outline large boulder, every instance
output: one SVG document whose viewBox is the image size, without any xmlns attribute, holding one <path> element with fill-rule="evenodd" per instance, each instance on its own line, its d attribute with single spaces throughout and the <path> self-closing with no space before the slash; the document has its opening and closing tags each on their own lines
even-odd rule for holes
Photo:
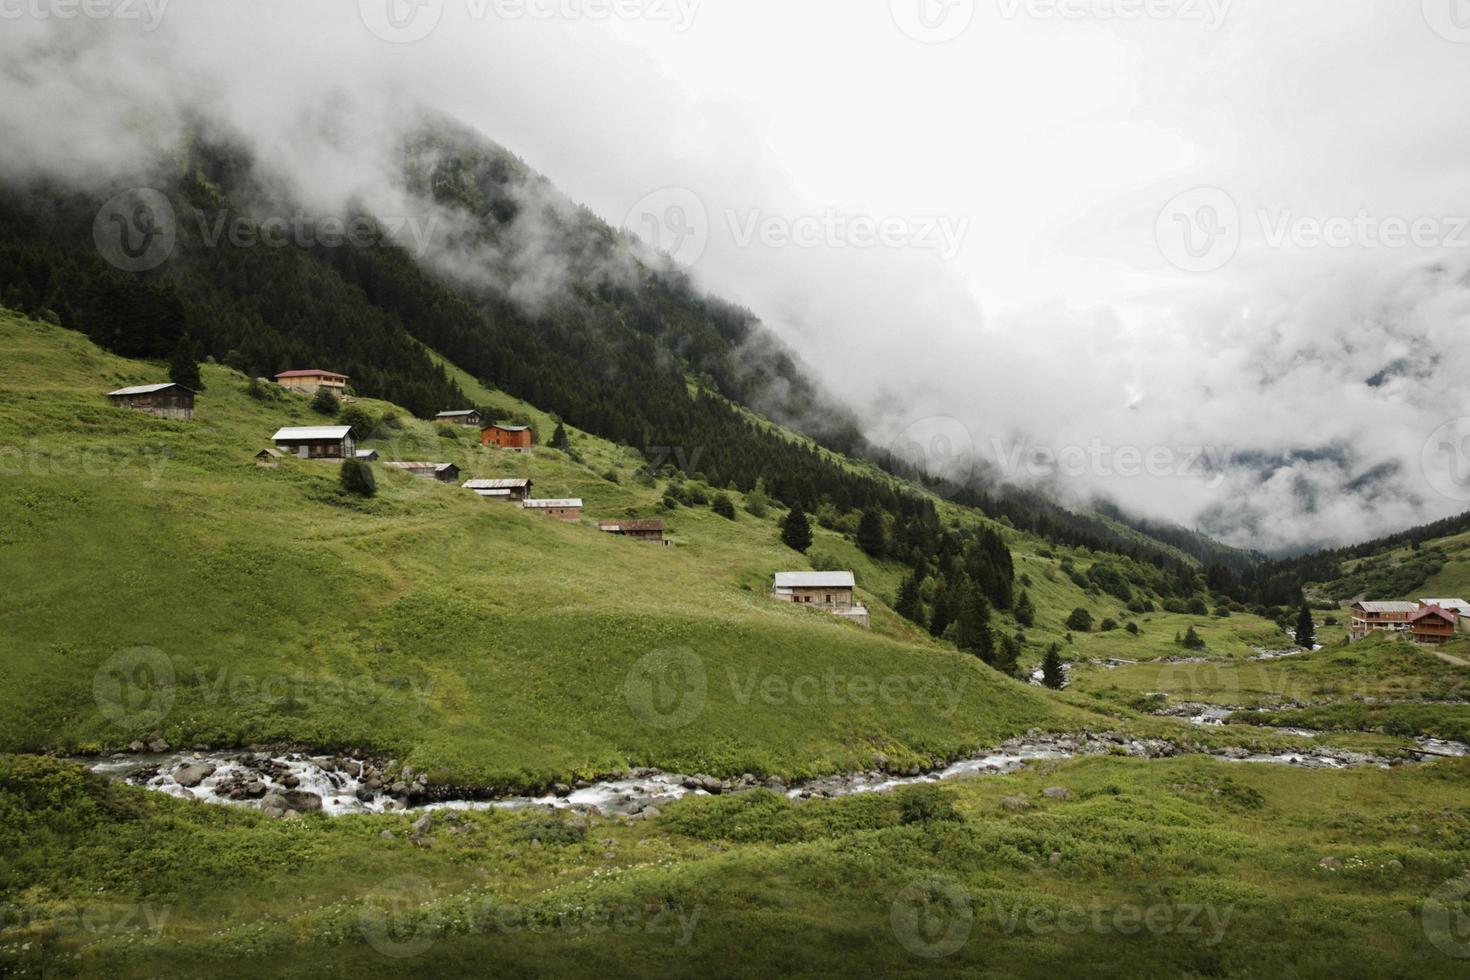
<svg viewBox="0 0 1470 980">
<path fill-rule="evenodd" d="M 173 777 L 175 782 L 179 785 L 186 788 L 195 788 L 216 771 L 216 767 L 207 763 L 190 763 L 174 770 Z"/>
</svg>

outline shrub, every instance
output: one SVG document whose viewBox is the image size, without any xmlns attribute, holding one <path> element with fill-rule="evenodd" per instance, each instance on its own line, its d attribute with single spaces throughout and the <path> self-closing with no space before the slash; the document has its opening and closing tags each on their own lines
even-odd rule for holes
<svg viewBox="0 0 1470 980">
<path fill-rule="evenodd" d="M 725 493 L 721 492 L 714 496 L 711 506 L 713 511 L 720 516 L 732 521 L 736 519 L 736 514 L 734 506 L 729 496 Z"/>
<path fill-rule="evenodd" d="M 1135 636 L 1140 634 L 1140 628 L 1136 622 L 1128 622 L 1125 627 L 1126 631 Z"/>
<path fill-rule="evenodd" d="M 319 388 L 311 401 L 311 408 L 318 413 L 323 415 L 334 416 L 340 412 L 340 403 L 337 397 L 329 390 L 325 388 Z"/>
<path fill-rule="evenodd" d="M 1072 612 L 1065 623 L 1070 631 L 1082 633 L 1091 632 L 1093 624 L 1093 619 L 1089 611 L 1084 608 L 1079 607 Z"/>
<path fill-rule="evenodd" d="M 247 385 L 246 392 L 249 397 L 256 400 L 263 401 L 268 399 L 270 395 L 265 383 L 259 378 L 251 378 Z"/>
<path fill-rule="evenodd" d="M 1189 599 L 1185 608 L 1186 612 L 1192 615 L 1208 615 L 1209 611 L 1208 607 L 1204 599 L 1199 596 L 1194 596 Z"/>
<path fill-rule="evenodd" d="M 1205 641 L 1199 636 L 1194 627 L 1191 626 L 1180 641 L 1181 645 L 1188 649 L 1204 649 L 1206 645 Z"/>
<path fill-rule="evenodd" d="M 370 414 L 357 405 L 350 405 L 343 408 L 339 415 L 339 420 L 342 424 L 351 426 L 355 437 L 359 439 L 365 438 L 374 430 L 376 423 Z"/>
<path fill-rule="evenodd" d="M 897 800 L 901 824 L 908 825 L 944 822 L 963 822 L 963 817 L 957 809 L 952 794 L 938 786 L 930 784 L 921 784 L 902 789 L 897 795 Z"/>
<path fill-rule="evenodd" d="M 1099 629 L 1103 632 L 1111 632 L 1116 630 L 1119 628 L 1119 624 L 1113 618 L 1105 618 L 1101 623 Z"/>
<path fill-rule="evenodd" d="M 375 477 L 371 468 L 367 463 L 359 460 L 344 460 L 340 472 L 340 483 L 343 491 L 349 494 L 365 498 L 373 497 L 376 492 Z"/>
</svg>

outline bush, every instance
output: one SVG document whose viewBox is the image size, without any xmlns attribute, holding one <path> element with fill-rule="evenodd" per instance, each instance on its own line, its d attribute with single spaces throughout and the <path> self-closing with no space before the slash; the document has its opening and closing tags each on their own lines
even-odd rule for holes
<svg viewBox="0 0 1470 980">
<path fill-rule="evenodd" d="M 935 785 L 923 784 L 901 789 L 897 796 L 901 824 L 908 825 L 942 822 L 962 822 L 964 818 L 956 808 L 952 794 Z"/>
<path fill-rule="evenodd" d="M 1209 611 L 1208 607 L 1204 599 L 1198 596 L 1194 596 L 1189 599 L 1184 610 L 1191 615 L 1208 615 Z"/>
<path fill-rule="evenodd" d="M 1136 622 L 1130 622 L 1125 626 L 1126 631 L 1135 636 L 1140 634 L 1140 629 Z"/>
<path fill-rule="evenodd" d="M 331 416 L 336 416 L 340 410 L 340 403 L 338 399 L 329 389 L 319 387 L 311 402 L 311 408 L 319 414 Z"/>
<path fill-rule="evenodd" d="M 355 438 L 360 439 L 367 438 L 377 425 L 371 415 L 357 405 L 349 405 L 342 409 L 338 419 L 341 423 L 352 427 Z"/>
<path fill-rule="evenodd" d="M 1079 607 L 1072 612 L 1066 622 L 1067 629 L 1073 632 L 1086 633 L 1092 631 L 1093 619 L 1088 610 Z"/>
<path fill-rule="evenodd" d="M 1113 618 L 1105 618 L 1101 623 L 1099 628 L 1101 632 L 1111 632 L 1116 630 L 1119 628 L 1119 624 Z"/>
<path fill-rule="evenodd" d="M 725 493 L 721 492 L 714 496 L 711 506 L 713 511 L 720 516 L 732 521 L 736 519 L 736 514 L 734 506 L 729 496 Z"/>
<path fill-rule="evenodd" d="M 250 398 L 260 401 L 264 401 L 269 399 L 270 395 L 265 383 L 259 378 L 251 378 L 247 385 L 246 392 Z"/>
<path fill-rule="evenodd" d="M 343 460 L 340 473 L 340 484 L 345 493 L 365 498 L 374 497 L 376 490 L 375 477 L 371 468 L 367 463 L 359 460 Z"/>
<path fill-rule="evenodd" d="M 1194 627 L 1191 626 L 1187 632 L 1180 641 L 1181 645 L 1187 649 L 1204 649 L 1206 645 L 1205 641 L 1199 636 Z"/>
</svg>

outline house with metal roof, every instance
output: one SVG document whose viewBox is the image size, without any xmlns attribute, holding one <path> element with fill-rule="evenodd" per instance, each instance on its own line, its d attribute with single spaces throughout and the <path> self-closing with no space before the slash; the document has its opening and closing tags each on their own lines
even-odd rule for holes
<svg viewBox="0 0 1470 980">
<path fill-rule="evenodd" d="M 1350 639 L 1356 641 L 1363 639 L 1375 632 L 1408 633 L 1411 628 L 1410 617 L 1420 609 L 1418 603 L 1401 601 L 1361 601 L 1351 606 Z"/>
<path fill-rule="evenodd" d="M 772 598 L 780 601 L 819 609 L 852 621 L 864 627 L 869 627 L 869 611 L 854 600 L 855 576 L 851 571 L 826 571 L 822 572 L 788 572 L 774 573 L 771 591 Z"/>
<path fill-rule="evenodd" d="M 663 520 L 655 519 L 639 520 L 631 519 L 627 520 L 604 521 L 599 523 L 599 528 L 602 532 L 630 538 L 641 541 L 652 542 L 666 545 L 670 543 L 664 538 L 665 524 Z"/>
<path fill-rule="evenodd" d="M 521 501 L 531 497 L 533 481 L 528 478 L 497 478 L 495 479 L 473 479 L 462 484 L 463 489 L 468 489 L 483 497 L 489 498 Z"/>
<path fill-rule="evenodd" d="M 446 483 L 457 483 L 461 472 L 458 466 L 452 463 L 426 462 L 388 462 L 383 464 L 384 468 L 407 473 L 417 478 Z"/>
<path fill-rule="evenodd" d="M 1410 616 L 1410 633 L 1412 640 L 1416 643 L 1427 645 L 1440 645 L 1453 640 L 1459 628 L 1459 615 L 1455 612 L 1435 605 L 1419 609 Z"/>
<path fill-rule="evenodd" d="M 582 516 L 583 502 L 581 498 L 566 498 L 564 499 L 544 499 L 540 500 L 528 499 L 522 501 L 522 508 L 536 511 L 559 520 L 571 523 L 579 522 Z"/>
<path fill-rule="evenodd" d="M 127 387 L 107 393 L 108 398 L 114 406 L 146 412 L 159 417 L 189 421 L 194 416 L 196 392 L 181 385 L 173 383 L 157 384 Z"/>
<path fill-rule="evenodd" d="M 278 449 L 304 459 L 328 459 L 343 460 L 355 458 L 356 450 L 352 426 L 320 426 L 316 427 L 288 427 L 278 430 L 273 437 L 273 442 Z"/>
<path fill-rule="evenodd" d="M 481 446 L 530 453 L 533 445 L 533 432 L 529 426 L 492 424 L 481 427 Z"/>
<path fill-rule="evenodd" d="M 1458 631 L 1462 633 L 1470 633 L 1470 602 L 1459 598 L 1427 598 L 1418 600 L 1421 609 L 1436 607 L 1455 613 L 1458 619 L 1457 626 Z"/>
<path fill-rule="evenodd" d="M 314 394 L 321 389 L 326 389 L 339 396 L 345 393 L 349 380 L 348 375 L 317 369 L 283 371 L 275 376 L 276 382 L 286 389 L 304 394 Z"/>
<path fill-rule="evenodd" d="M 482 424 L 482 418 L 478 410 L 458 410 L 438 413 L 434 420 L 438 423 L 480 428 Z"/>
</svg>

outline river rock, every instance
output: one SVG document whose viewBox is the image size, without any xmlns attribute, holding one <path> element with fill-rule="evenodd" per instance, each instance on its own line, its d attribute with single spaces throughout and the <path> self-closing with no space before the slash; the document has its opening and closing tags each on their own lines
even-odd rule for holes
<svg viewBox="0 0 1470 980">
<path fill-rule="evenodd" d="M 1063 787 L 1048 787 L 1043 792 L 1044 796 L 1051 799 L 1062 800 L 1067 800 L 1071 797 L 1068 789 Z"/>
<path fill-rule="evenodd" d="M 166 739 L 158 738 L 148 743 L 148 750 L 155 753 L 163 753 L 168 751 L 170 746 Z"/>
<path fill-rule="evenodd" d="M 435 823 L 434 817 L 432 813 L 425 814 L 412 824 L 412 829 L 415 834 L 423 835 L 429 833 L 433 830 Z"/>
<path fill-rule="evenodd" d="M 1018 812 L 1026 810 L 1030 808 L 1031 804 L 1024 795 L 1003 798 L 1000 802 L 1001 807 L 1012 812 Z"/>
<path fill-rule="evenodd" d="M 193 763 L 179 768 L 173 772 L 174 781 L 179 785 L 186 788 L 192 788 L 196 787 L 217 770 L 214 766 L 206 763 Z"/>
</svg>

